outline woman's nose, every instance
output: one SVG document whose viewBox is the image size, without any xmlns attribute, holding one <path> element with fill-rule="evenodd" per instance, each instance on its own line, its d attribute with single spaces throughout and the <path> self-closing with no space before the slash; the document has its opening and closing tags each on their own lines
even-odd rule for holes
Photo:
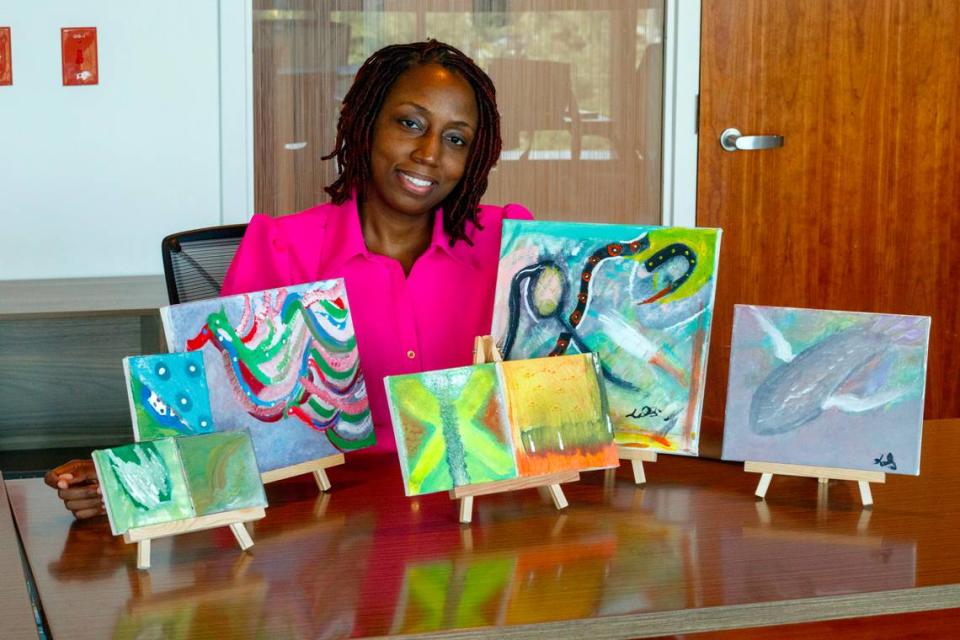
<svg viewBox="0 0 960 640">
<path fill-rule="evenodd" d="M 417 162 L 425 164 L 434 165 L 437 163 L 441 140 L 439 135 L 428 131 L 417 139 L 417 143 L 412 154 L 413 159 Z"/>
</svg>

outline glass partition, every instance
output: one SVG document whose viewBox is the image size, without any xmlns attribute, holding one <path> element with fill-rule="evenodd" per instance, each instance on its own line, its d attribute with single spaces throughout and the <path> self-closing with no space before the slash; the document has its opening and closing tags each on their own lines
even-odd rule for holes
<svg viewBox="0 0 960 640">
<path fill-rule="evenodd" d="M 339 104 L 360 64 L 371 53 L 386 44 L 435 38 L 461 48 L 492 76 L 497 87 L 505 145 L 484 200 L 490 204 L 523 203 L 540 219 L 660 224 L 663 55 L 663 0 L 555 1 L 513 0 L 298 0 L 254 0 L 255 195 L 257 211 L 278 215 L 294 212 L 327 200 L 323 187 L 335 178 L 335 163 L 320 158 L 332 149 Z"/>
</svg>

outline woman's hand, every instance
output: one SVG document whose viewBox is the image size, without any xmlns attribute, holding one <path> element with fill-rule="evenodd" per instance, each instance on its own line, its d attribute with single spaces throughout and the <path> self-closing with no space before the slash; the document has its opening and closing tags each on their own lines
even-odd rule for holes
<svg viewBox="0 0 960 640">
<path fill-rule="evenodd" d="M 79 520 L 106 514 L 95 467 L 92 460 L 83 460 L 75 459 L 53 469 L 46 474 L 44 480 L 47 485 L 58 490 L 58 496 L 63 500 L 66 507 Z"/>
</svg>

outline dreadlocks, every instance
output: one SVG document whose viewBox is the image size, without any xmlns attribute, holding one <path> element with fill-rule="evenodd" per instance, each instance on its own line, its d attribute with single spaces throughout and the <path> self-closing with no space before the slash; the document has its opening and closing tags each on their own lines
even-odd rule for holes
<svg viewBox="0 0 960 640">
<path fill-rule="evenodd" d="M 450 239 L 451 246 L 461 239 L 472 245 L 466 234 L 466 222 L 480 228 L 477 217 L 479 202 L 487 187 L 489 172 L 498 159 L 501 147 L 500 122 L 493 83 L 484 71 L 462 52 L 450 45 L 432 39 L 425 42 L 388 46 L 372 54 L 359 69 L 353 84 L 344 98 L 338 122 L 335 149 L 323 159 L 336 158 L 340 176 L 325 189 L 335 204 L 342 204 L 355 191 L 359 194 L 372 177 L 370 158 L 374 126 L 386 96 L 396 80 L 406 70 L 416 64 L 438 64 L 456 72 L 469 82 L 475 94 L 478 111 L 477 130 L 463 176 L 454 189 L 441 204 L 444 216 L 443 227 Z"/>
</svg>

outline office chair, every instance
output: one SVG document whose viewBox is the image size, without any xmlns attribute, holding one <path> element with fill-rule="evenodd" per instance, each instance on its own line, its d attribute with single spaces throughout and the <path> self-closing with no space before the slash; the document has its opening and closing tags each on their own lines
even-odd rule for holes
<svg viewBox="0 0 960 640">
<path fill-rule="evenodd" d="M 247 224 L 236 224 L 196 229 L 173 234 L 164 238 L 161 244 L 165 278 L 170 304 L 175 304 L 219 296 L 226 271 L 231 262 L 246 228 Z"/>
</svg>

